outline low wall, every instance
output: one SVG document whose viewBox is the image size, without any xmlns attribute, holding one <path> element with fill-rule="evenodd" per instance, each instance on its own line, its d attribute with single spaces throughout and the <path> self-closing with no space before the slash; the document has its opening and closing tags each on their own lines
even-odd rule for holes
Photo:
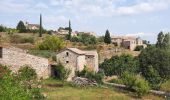
<svg viewBox="0 0 170 100">
<path fill-rule="evenodd" d="M 10 66 L 10 68 L 13 72 L 17 72 L 21 66 L 27 65 L 31 67 L 36 70 L 36 72 L 39 78 L 48 78 L 50 75 L 50 71 L 51 71 L 49 66 L 48 59 L 42 58 L 43 57 L 38 57 L 33 55 L 27 54 L 26 51 L 22 50 L 23 49 L 13 48 L 3 48 L 2 51 L 2 58 L 0 58 L 0 63 L 6 65 Z"/>
</svg>

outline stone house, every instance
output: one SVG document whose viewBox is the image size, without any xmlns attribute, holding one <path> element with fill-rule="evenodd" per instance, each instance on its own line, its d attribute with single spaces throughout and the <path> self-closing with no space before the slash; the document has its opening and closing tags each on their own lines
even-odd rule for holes
<svg viewBox="0 0 170 100">
<path fill-rule="evenodd" d="M 13 71 L 11 72 L 18 72 L 19 68 L 25 65 L 27 65 L 31 67 L 36 71 L 38 78 L 42 78 L 45 79 L 49 77 L 51 73 L 50 71 L 51 71 L 49 64 L 48 59 L 28 54 L 27 51 L 17 48 L 13 47 L 0 47 L 0 64 L 6 65 L 10 67 L 9 68 Z"/>
<path fill-rule="evenodd" d="M 117 46 L 121 46 L 125 48 L 133 51 L 133 49 L 134 51 L 136 47 L 139 46 L 143 46 L 145 49 L 146 45 L 147 44 L 143 44 L 143 40 L 138 37 L 139 38 L 134 37 L 122 36 L 115 36 L 111 37 L 112 39 L 112 43 L 117 44 Z"/>
<path fill-rule="evenodd" d="M 60 63 L 67 68 L 69 68 L 71 71 L 71 73 L 68 79 L 68 80 L 72 80 L 70 79 L 75 76 L 75 71 L 81 71 L 83 70 L 85 66 L 95 72 L 98 72 L 98 56 L 97 51 L 83 51 L 76 48 L 68 48 L 60 52 L 56 55 L 57 62 Z"/>
<path fill-rule="evenodd" d="M 26 29 L 35 30 L 39 30 L 40 26 L 39 24 L 30 24 L 27 22 L 25 23 Z"/>
</svg>

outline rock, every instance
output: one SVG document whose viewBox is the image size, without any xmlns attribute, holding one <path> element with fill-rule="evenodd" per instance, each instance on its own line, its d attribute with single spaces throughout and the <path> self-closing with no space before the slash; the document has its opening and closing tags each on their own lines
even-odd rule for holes
<svg viewBox="0 0 170 100">
<path fill-rule="evenodd" d="M 97 82 L 95 81 L 90 80 L 86 78 L 79 77 L 75 77 L 73 80 L 73 84 L 79 86 L 84 86 L 82 87 L 89 86 L 97 86 Z"/>
</svg>

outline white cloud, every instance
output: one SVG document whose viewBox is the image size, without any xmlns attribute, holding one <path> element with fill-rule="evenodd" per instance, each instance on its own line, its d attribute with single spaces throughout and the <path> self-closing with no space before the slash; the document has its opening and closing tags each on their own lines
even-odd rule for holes
<svg viewBox="0 0 170 100">
<path fill-rule="evenodd" d="M 49 8 L 46 4 L 41 2 L 41 3 L 36 4 L 35 7 L 35 8 L 42 9 L 48 9 Z"/>
</svg>

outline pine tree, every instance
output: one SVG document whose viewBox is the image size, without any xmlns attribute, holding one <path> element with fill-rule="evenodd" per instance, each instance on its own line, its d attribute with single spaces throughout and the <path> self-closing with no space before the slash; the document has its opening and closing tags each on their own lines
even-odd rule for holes
<svg viewBox="0 0 170 100">
<path fill-rule="evenodd" d="M 69 19 L 69 29 L 68 40 L 71 40 L 71 34 L 72 30 L 71 27 L 71 23 Z"/>
<path fill-rule="evenodd" d="M 170 33 L 166 33 L 168 34 L 165 34 L 162 44 L 162 47 L 165 49 L 170 49 Z"/>
<path fill-rule="evenodd" d="M 104 42 L 108 44 L 112 43 L 111 42 L 111 39 L 109 30 L 106 30 L 105 37 L 104 38 Z"/>
<path fill-rule="evenodd" d="M 39 33 L 39 37 L 42 37 L 42 15 L 40 13 L 40 24 Z"/>
<path fill-rule="evenodd" d="M 164 39 L 164 35 L 163 32 L 160 32 L 158 35 L 156 46 L 156 47 L 161 48 L 162 48 L 163 44 L 162 44 Z"/>
<path fill-rule="evenodd" d="M 19 22 L 16 28 L 17 28 L 18 31 L 19 29 L 19 33 L 26 32 L 26 28 L 23 22 L 24 21 L 19 21 Z"/>
</svg>

